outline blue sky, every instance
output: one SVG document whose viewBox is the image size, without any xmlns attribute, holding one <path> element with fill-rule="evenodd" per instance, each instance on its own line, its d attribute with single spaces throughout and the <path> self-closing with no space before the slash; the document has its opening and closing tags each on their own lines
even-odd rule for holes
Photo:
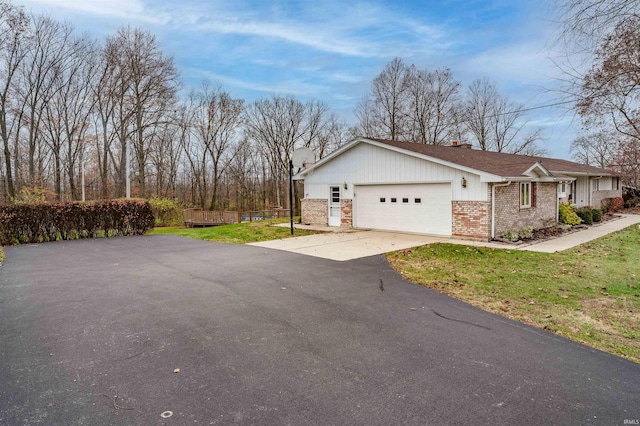
<svg viewBox="0 0 640 426">
<path fill-rule="evenodd" d="M 353 1 L 322 1 L 172 0 L 13 0 L 35 13 L 44 13 L 73 24 L 78 31 L 85 31 L 100 38 L 127 24 L 152 31 L 166 53 L 174 57 L 186 88 L 196 86 L 205 78 L 222 84 L 233 96 L 243 98 L 248 102 L 275 94 L 291 94 L 302 100 L 315 99 L 325 102 L 345 121 L 354 122 L 354 107 L 368 90 L 371 80 L 396 56 L 421 68 L 450 67 L 465 88 L 476 78 L 486 77 L 496 82 L 501 93 L 530 107 L 557 102 L 560 98 L 553 92 L 559 76 L 550 58 L 557 57 L 552 48 L 554 26 L 550 19 L 550 11 L 546 1 L 527 0 Z M 545 137 L 544 146 L 552 157 L 569 158 L 569 146 L 579 126 L 578 120 L 566 109 L 545 108 L 532 111 L 529 116 L 532 126 L 543 126 Z"/>
</svg>

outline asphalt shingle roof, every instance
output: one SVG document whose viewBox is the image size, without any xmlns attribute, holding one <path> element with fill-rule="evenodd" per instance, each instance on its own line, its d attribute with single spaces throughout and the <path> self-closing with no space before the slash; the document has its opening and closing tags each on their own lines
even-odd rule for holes
<svg viewBox="0 0 640 426">
<path fill-rule="evenodd" d="M 499 176 L 506 177 L 521 177 L 532 166 L 537 162 L 541 164 L 555 176 L 567 174 L 611 175 L 618 176 L 616 172 L 609 170 L 581 164 L 566 160 L 542 157 L 485 151 L 467 148 L 460 146 L 442 146 L 430 145 L 408 142 L 402 142 L 382 139 L 368 138 L 370 140 L 428 156 Z"/>
</svg>

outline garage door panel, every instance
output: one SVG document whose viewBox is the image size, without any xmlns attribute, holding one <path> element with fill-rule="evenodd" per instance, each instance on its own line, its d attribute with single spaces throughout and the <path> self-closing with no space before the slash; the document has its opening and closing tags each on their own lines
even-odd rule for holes
<svg viewBox="0 0 640 426">
<path fill-rule="evenodd" d="M 359 228 L 368 228 L 451 236 L 451 183 L 438 183 L 436 184 L 412 184 L 357 186 L 356 191 L 354 214 L 354 225 Z"/>
</svg>

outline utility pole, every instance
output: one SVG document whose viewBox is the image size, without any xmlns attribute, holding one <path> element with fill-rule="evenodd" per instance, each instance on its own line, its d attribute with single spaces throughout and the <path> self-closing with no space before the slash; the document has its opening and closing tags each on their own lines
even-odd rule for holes
<svg viewBox="0 0 640 426">
<path fill-rule="evenodd" d="M 130 197 L 130 189 L 131 191 L 130 184 L 130 141 L 128 138 L 125 147 L 126 145 L 126 160 L 125 158 L 126 164 L 126 198 L 129 199 Z"/>
<path fill-rule="evenodd" d="M 293 163 L 291 159 L 289 162 L 289 190 L 290 212 L 290 227 L 291 235 L 294 235 L 294 224 L 293 199 L 293 182 L 292 178 L 293 168 Z"/>
</svg>

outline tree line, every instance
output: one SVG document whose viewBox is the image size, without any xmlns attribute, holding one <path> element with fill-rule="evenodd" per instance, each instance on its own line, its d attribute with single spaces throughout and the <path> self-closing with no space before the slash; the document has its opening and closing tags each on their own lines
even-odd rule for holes
<svg viewBox="0 0 640 426">
<path fill-rule="evenodd" d="M 20 199 L 22 191 L 44 190 L 51 200 L 80 200 L 84 190 L 86 199 L 119 198 L 127 195 L 127 163 L 130 167 L 130 196 L 147 198 L 153 196 L 177 198 L 184 203 L 211 209 L 253 209 L 284 205 L 289 158 L 295 147 L 308 146 L 321 156 L 339 146 L 350 137 L 347 127 L 321 101 L 302 102 L 290 96 L 274 95 L 247 105 L 244 100 L 235 98 L 221 86 L 205 82 L 199 87 L 184 92 L 174 60 L 164 53 L 152 33 L 137 28 L 123 27 L 103 41 L 94 40 L 86 35 L 78 36 L 71 26 L 40 15 L 31 15 L 6 0 L 0 0 L 0 75 L 1 201 L 8 202 Z"/>
<path fill-rule="evenodd" d="M 621 173 L 623 182 L 629 190 L 640 196 L 640 5 L 637 0 L 556 0 L 559 28 L 558 42 L 565 56 L 558 63 L 565 77 L 562 94 L 571 101 L 582 122 L 582 133 L 572 142 L 572 153 L 575 160 L 586 164 L 611 168 Z"/>
<path fill-rule="evenodd" d="M 291 96 L 277 94 L 249 103 L 234 97 L 221 85 L 204 81 L 200 86 L 185 90 L 173 59 L 164 53 L 152 33 L 138 28 L 123 27 L 101 41 L 75 32 L 72 26 L 41 15 L 31 15 L 7 0 L 0 0 L 0 161 L 0 201 L 9 202 L 36 188 L 44 189 L 50 200 L 104 199 L 125 197 L 129 180 L 131 196 L 147 198 L 154 196 L 175 198 L 184 203 L 209 209 L 260 209 L 288 205 L 288 163 L 294 148 L 310 147 L 319 159 L 358 135 L 441 145 L 455 141 L 471 143 L 482 150 L 541 155 L 541 130 L 530 126 L 521 105 L 500 94 L 495 83 L 485 79 L 474 80 L 466 90 L 448 68 L 429 70 L 406 64 L 400 57 L 390 61 L 372 81 L 369 90 L 356 108 L 357 123 L 349 125 L 342 121 L 320 100 L 301 101 Z M 586 113 L 604 106 L 585 102 L 577 106 Z M 618 126 L 629 134 L 635 120 Z M 612 50 L 601 46 L 602 56 Z"/>
</svg>

